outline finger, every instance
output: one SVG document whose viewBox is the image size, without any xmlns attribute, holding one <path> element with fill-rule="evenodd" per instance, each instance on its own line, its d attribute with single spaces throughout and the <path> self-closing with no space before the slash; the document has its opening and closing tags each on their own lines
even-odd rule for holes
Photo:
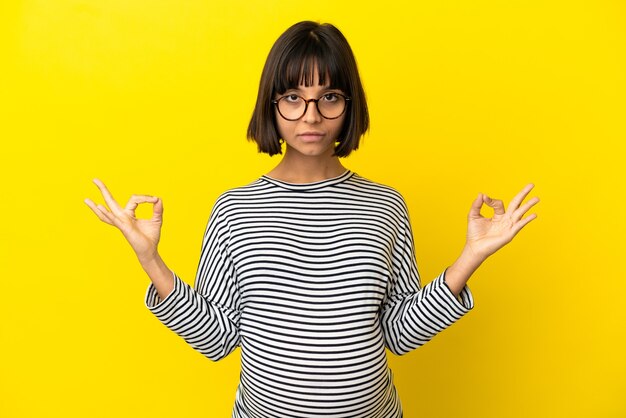
<svg viewBox="0 0 626 418">
<path fill-rule="evenodd" d="M 121 208 L 102 181 L 98 179 L 94 179 L 93 181 L 97 186 L 100 190 L 106 203 L 113 212 L 120 212 Z"/>
<path fill-rule="evenodd" d="M 129 210 L 134 212 L 138 205 L 142 203 L 156 203 L 158 199 L 159 198 L 147 195 L 132 195 L 125 207 L 125 210 Z"/>
<path fill-rule="evenodd" d="M 99 204 L 96 207 L 100 214 L 106 219 L 105 222 L 110 224 L 119 228 L 119 222 L 116 216 L 112 213 L 104 206 Z"/>
<path fill-rule="evenodd" d="M 480 213 L 481 208 L 483 204 L 483 194 L 479 193 L 478 197 L 473 201 L 470 210 L 468 217 L 471 218 L 479 218 L 483 216 Z"/>
<path fill-rule="evenodd" d="M 496 199 L 492 199 L 489 197 L 485 196 L 485 203 L 489 206 L 493 208 L 496 215 L 504 215 L 505 213 L 504 205 L 502 200 Z"/>
<path fill-rule="evenodd" d="M 530 183 L 524 187 L 511 201 L 508 206 L 507 211 L 512 212 L 510 211 L 515 211 L 526 197 L 530 191 L 534 188 L 534 184 Z"/>
<path fill-rule="evenodd" d="M 161 199 L 160 198 L 156 198 L 157 200 L 153 208 L 153 213 L 152 220 L 156 222 L 162 222 L 163 214 L 163 203 Z"/>
<path fill-rule="evenodd" d="M 515 234 L 517 234 L 522 228 L 533 220 L 537 218 L 537 214 L 533 213 L 524 218 L 523 218 L 515 224 Z"/>
<path fill-rule="evenodd" d="M 84 201 L 96 215 L 100 220 L 108 224 L 113 225 L 101 208 L 98 207 L 93 201 L 89 199 L 85 199 Z"/>
<path fill-rule="evenodd" d="M 540 201 L 539 197 L 534 197 L 519 208 L 513 212 L 513 219 L 517 221 L 521 219 L 527 211 Z"/>
</svg>

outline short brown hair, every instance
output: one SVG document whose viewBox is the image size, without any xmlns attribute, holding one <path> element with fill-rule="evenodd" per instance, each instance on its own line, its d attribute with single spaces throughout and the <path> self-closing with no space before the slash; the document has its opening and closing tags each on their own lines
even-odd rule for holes
<svg viewBox="0 0 626 418">
<path fill-rule="evenodd" d="M 334 25 L 307 21 L 302 21 L 288 28 L 277 40 L 271 49 L 262 72 L 256 104 L 247 132 L 248 139 L 257 142 L 259 151 L 273 155 L 282 153 L 276 118 L 272 101 L 276 95 L 303 84 L 308 87 L 315 84 L 314 75 L 316 69 L 319 76 L 318 84 L 323 85 L 328 76 L 331 88 L 340 90 L 350 97 L 343 126 L 338 139 L 339 144 L 335 148 L 335 155 L 345 157 L 358 148 L 361 136 L 369 129 L 369 117 L 365 95 L 359 75 L 354 55 L 345 37 Z"/>
</svg>

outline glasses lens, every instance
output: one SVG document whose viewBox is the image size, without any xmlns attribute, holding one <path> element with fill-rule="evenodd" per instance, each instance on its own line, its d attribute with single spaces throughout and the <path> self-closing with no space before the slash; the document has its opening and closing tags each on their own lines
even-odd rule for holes
<svg viewBox="0 0 626 418">
<path fill-rule="evenodd" d="M 318 109 L 322 116 L 328 119 L 332 119 L 337 118 L 344 112 L 346 103 L 345 98 L 341 95 L 333 93 L 329 93 L 324 95 L 320 97 L 317 103 L 318 105 Z"/>
<path fill-rule="evenodd" d="M 288 95 L 281 98 L 278 102 L 278 109 L 280 113 L 285 119 L 292 120 L 296 120 L 303 116 L 306 107 L 306 103 L 304 99 L 298 96 L 294 95 Z"/>
</svg>

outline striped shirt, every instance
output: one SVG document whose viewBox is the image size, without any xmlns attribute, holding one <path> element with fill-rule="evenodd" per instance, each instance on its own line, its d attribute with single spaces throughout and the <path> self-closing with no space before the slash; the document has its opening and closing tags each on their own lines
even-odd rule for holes
<svg viewBox="0 0 626 418">
<path fill-rule="evenodd" d="M 415 261 L 412 234 L 406 205 L 401 195 L 394 189 L 368 180 L 349 170 L 340 176 L 313 183 L 288 183 L 264 176 L 248 185 L 226 191 L 216 201 L 206 229 L 194 289 L 175 276 L 175 289 L 162 301 L 151 284 L 146 295 L 146 305 L 163 323 L 209 359 L 217 361 L 241 346 L 241 375 L 232 416 L 238 418 L 334 417 L 397 418 L 402 416 L 402 409 L 387 362 L 385 348 L 400 356 L 425 343 L 473 308 L 472 294 L 466 285 L 457 299 L 444 282 L 445 272 L 422 289 Z"/>
</svg>

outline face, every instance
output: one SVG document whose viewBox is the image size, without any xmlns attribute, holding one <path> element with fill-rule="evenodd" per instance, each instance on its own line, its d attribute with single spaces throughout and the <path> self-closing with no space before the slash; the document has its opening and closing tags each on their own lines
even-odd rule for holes
<svg viewBox="0 0 626 418">
<path fill-rule="evenodd" d="M 305 113 L 300 119 L 293 121 L 286 120 L 275 109 L 275 116 L 280 137 L 284 140 L 287 148 L 286 155 L 305 157 L 333 158 L 335 143 L 342 129 L 346 114 L 346 111 L 338 119 L 326 119 L 320 115 L 314 102 L 310 102 Z M 275 99 L 291 94 L 295 94 L 307 100 L 312 99 L 317 99 L 329 93 L 345 93 L 341 91 L 317 84 L 308 87 L 301 85 L 296 89 L 291 89 L 275 97 Z M 314 80 L 318 79 L 316 74 Z"/>
</svg>

